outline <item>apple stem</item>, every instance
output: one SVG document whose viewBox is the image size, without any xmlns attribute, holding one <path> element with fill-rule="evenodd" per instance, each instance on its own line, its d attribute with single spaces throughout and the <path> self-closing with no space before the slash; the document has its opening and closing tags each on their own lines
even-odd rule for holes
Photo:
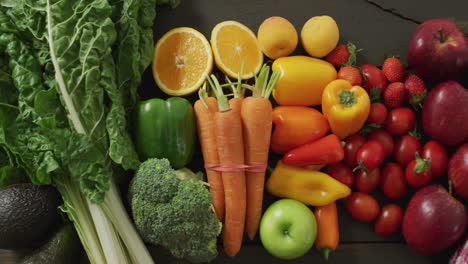
<svg viewBox="0 0 468 264">
<path fill-rule="evenodd" d="M 448 181 L 448 190 L 450 195 L 452 195 L 452 183 L 449 179 Z"/>
<path fill-rule="evenodd" d="M 328 261 L 331 250 L 332 252 L 331 248 L 325 247 L 327 248 L 323 248 L 322 250 L 325 260 Z"/>
<path fill-rule="evenodd" d="M 446 42 L 447 39 L 445 35 L 444 34 L 442 29 L 439 29 L 438 31 L 440 40 L 442 44 L 443 43 Z"/>
</svg>

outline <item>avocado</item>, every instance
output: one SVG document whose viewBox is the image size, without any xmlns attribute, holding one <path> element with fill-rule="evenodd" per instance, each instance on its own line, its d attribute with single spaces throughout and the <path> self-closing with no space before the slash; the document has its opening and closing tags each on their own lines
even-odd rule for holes
<svg viewBox="0 0 468 264">
<path fill-rule="evenodd" d="M 69 224 L 66 224 L 61 226 L 49 241 L 45 244 L 31 253 L 31 254 L 24 257 L 20 262 L 20 264 L 36 264 L 40 263 L 55 264 L 61 264 L 66 263 L 68 264 L 79 263 L 83 251 L 82 250 L 81 244 L 73 225 Z"/>
<path fill-rule="evenodd" d="M 33 248 L 38 246 L 45 241 L 56 227 L 59 219 L 58 206 L 61 204 L 59 195 L 55 188 L 48 186 L 40 186 L 27 183 L 25 184 L 19 184 L 11 185 L 6 188 L 0 189 L 0 248 L 5 249 L 18 249 Z"/>
</svg>

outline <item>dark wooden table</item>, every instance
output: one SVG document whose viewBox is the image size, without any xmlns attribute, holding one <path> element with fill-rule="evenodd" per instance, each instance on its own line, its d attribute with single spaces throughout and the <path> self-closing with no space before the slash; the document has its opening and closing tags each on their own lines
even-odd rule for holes
<svg viewBox="0 0 468 264">
<path fill-rule="evenodd" d="M 364 50 L 358 54 L 358 62 L 368 62 L 378 65 L 382 63 L 385 54 L 399 55 L 405 62 L 407 44 L 412 33 L 421 21 L 438 17 L 449 17 L 468 25 L 468 0 L 446 0 L 442 1 L 428 0 L 395 0 L 391 1 L 376 0 L 245 0 L 183 0 L 178 9 L 159 8 L 155 26 L 155 40 L 173 27 L 187 26 L 196 28 L 209 38 L 211 31 L 215 24 L 224 20 L 236 20 L 248 25 L 255 33 L 262 20 L 273 15 L 283 16 L 292 22 L 299 32 L 305 21 L 315 15 L 331 15 L 337 22 L 340 29 L 340 42 L 345 43 L 349 40 Z M 349 217 L 345 211 L 342 202 L 339 203 L 340 247 L 332 254 L 328 263 L 379 263 L 383 264 L 410 263 L 447 263 L 451 251 L 447 251 L 435 256 L 427 257 L 417 255 L 405 245 L 401 234 L 388 237 L 377 236 L 373 232 L 373 225 L 360 223 Z M 327 263 L 316 250 L 312 250 L 304 257 L 291 261 L 282 261 L 271 256 L 264 250 L 258 239 L 251 242 L 246 240 L 240 254 L 234 258 L 229 258 L 222 253 L 213 263 Z M 149 69 L 145 74 L 141 92 L 143 98 L 158 96 L 165 97 L 156 87 Z M 156 263 L 187 263 L 172 258 L 169 253 L 158 248 L 150 248 Z M 15 263 L 19 254 L 0 250 L 0 263 Z M 201 170 L 201 155 L 198 151 L 189 167 L 196 170 Z M 274 200 L 272 196 L 266 195 L 266 206 Z M 404 207 L 410 194 L 399 202 Z M 388 201 L 377 193 L 382 204 Z M 299 44 L 297 54 L 305 53 Z M 273 166 L 277 157 L 273 156 L 271 160 Z M 188 99 L 195 99 L 193 95 Z"/>
</svg>

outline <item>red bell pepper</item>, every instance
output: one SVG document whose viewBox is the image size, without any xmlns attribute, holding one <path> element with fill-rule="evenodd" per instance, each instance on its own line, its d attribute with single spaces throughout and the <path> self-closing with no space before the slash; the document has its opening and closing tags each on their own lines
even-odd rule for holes
<svg viewBox="0 0 468 264">
<path fill-rule="evenodd" d="M 282 162 L 287 165 L 296 166 L 305 166 L 323 164 L 328 164 L 340 162 L 344 157 L 344 150 L 340 140 L 337 135 L 331 134 L 315 141 L 306 144 L 296 148 L 286 153 L 282 159 Z"/>
</svg>

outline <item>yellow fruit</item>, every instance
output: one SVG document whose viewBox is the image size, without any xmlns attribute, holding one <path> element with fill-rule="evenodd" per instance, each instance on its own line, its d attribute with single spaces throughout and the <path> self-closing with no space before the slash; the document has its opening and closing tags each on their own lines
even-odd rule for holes
<svg viewBox="0 0 468 264">
<path fill-rule="evenodd" d="M 283 57 L 275 60 L 272 66 L 272 70 L 278 73 L 280 76 L 273 91 L 273 96 L 275 100 L 279 105 L 296 106 L 316 106 L 321 104 L 323 91 L 330 82 L 336 79 L 337 73 L 333 65 L 323 60 L 314 58 L 307 56 L 291 56 L 287 57 Z"/>
<path fill-rule="evenodd" d="M 262 51 L 268 58 L 274 59 L 287 56 L 295 50 L 298 43 L 298 36 L 297 32 L 295 28 L 287 19 L 277 16 L 273 16 L 263 21 L 258 30 L 257 37 Z"/>
<path fill-rule="evenodd" d="M 211 72 L 213 67 L 213 57 L 210 45 L 207 39 L 198 31 L 192 28 L 184 27 L 179 27 L 171 30 L 162 36 L 156 44 L 155 49 L 152 68 L 154 78 L 157 84 L 162 91 L 169 95 L 176 96 L 186 95 L 197 91 Z"/>
<path fill-rule="evenodd" d="M 248 79 L 254 77 L 254 74 L 258 73 L 263 63 L 263 55 L 260 49 L 256 36 L 251 30 L 241 23 L 234 21 L 225 21 L 216 25 L 213 29 L 211 35 L 211 44 L 214 56 L 215 62 L 219 69 L 232 78 L 237 78 L 243 64 L 243 70 L 242 79 Z"/>
<path fill-rule="evenodd" d="M 301 32 L 301 36 L 302 44 L 307 53 L 312 56 L 316 57 L 321 58 L 325 56 L 329 53 L 336 47 L 339 40 L 339 31 L 338 26 L 334 19 L 329 16 L 316 16 L 308 20 L 304 25 Z"/>
</svg>

